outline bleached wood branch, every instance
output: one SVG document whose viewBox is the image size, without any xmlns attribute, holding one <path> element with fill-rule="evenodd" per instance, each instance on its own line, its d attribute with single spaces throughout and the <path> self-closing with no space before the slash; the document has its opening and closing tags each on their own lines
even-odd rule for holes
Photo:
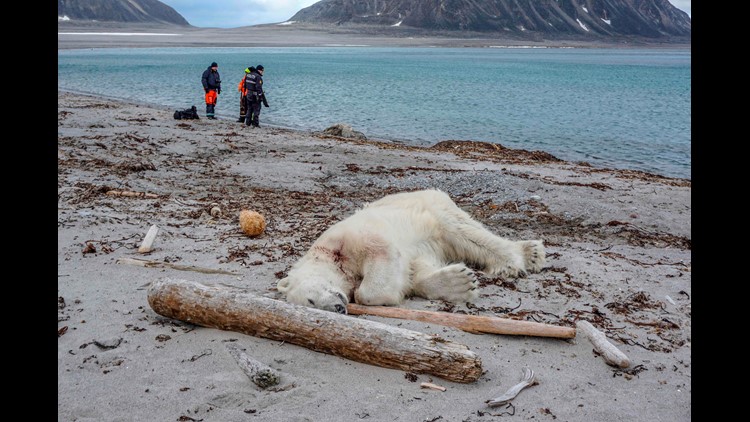
<svg viewBox="0 0 750 422">
<path fill-rule="evenodd" d="M 119 258 L 116 262 L 119 264 L 124 264 L 152 268 L 169 268 L 184 271 L 192 271 L 207 274 L 240 275 L 236 273 L 223 270 L 193 266 L 189 266 L 171 263 L 131 258 Z"/>
<path fill-rule="evenodd" d="M 607 339 L 606 335 L 597 329 L 587 321 L 583 320 L 579 320 L 576 325 L 578 331 L 584 334 L 594 346 L 594 350 L 600 354 L 608 364 L 622 368 L 626 368 L 630 366 L 630 362 L 629 358 Z"/>
<path fill-rule="evenodd" d="M 348 314 L 359 315 L 363 314 L 420 321 L 458 328 L 471 333 L 487 333 L 513 335 L 521 335 L 562 338 L 573 338 L 576 334 L 575 328 L 532 322 L 485 316 L 468 315 L 429 311 L 380 306 L 367 306 L 350 303 L 347 307 Z"/>
</svg>

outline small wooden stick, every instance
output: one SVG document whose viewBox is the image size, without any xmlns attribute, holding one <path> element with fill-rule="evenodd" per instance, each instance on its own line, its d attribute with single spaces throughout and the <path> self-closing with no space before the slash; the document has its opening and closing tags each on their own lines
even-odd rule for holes
<svg viewBox="0 0 750 422">
<path fill-rule="evenodd" d="M 597 329 L 587 321 L 583 320 L 579 320 L 576 325 L 578 331 L 584 334 L 594 346 L 594 350 L 601 354 L 604 359 L 608 364 L 622 368 L 626 368 L 630 366 L 630 362 L 629 358 L 607 339 L 606 335 Z"/>
<path fill-rule="evenodd" d="M 124 191 L 110 190 L 104 194 L 111 196 L 131 197 L 142 198 L 153 199 L 157 199 L 159 196 L 155 194 L 142 192 Z"/>
<path fill-rule="evenodd" d="M 250 379 L 254 383 L 259 387 L 264 389 L 279 383 L 280 377 L 277 371 L 258 361 L 253 359 L 243 352 L 237 344 L 229 342 L 224 344 L 231 356 L 235 359 L 242 370 Z"/>
<path fill-rule="evenodd" d="M 446 388 L 432 383 L 424 382 L 420 384 L 421 389 L 422 388 L 427 388 L 436 390 L 441 391 L 446 391 Z"/>
<path fill-rule="evenodd" d="M 493 317 L 457 314 L 442 312 L 418 310 L 379 306 L 367 306 L 350 303 L 347 307 L 348 314 L 359 315 L 363 314 L 394 318 L 414 320 L 454 327 L 472 333 L 485 333 L 515 335 L 521 335 L 562 338 L 574 338 L 577 332 L 573 328 L 533 322 Z"/>
<path fill-rule="evenodd" d="M 147 253 L 152 251 L 152 247 L 155 239 L 159 231 L 159 227 L 155 224 L 150 227 L 141 245 L 138 250 L 139 253 Z"/>
<path fill-rule="evenodd" d="M 215 269 L 201 267 L 181 265 L 177 264 L 139 259 L 131 258 L 120 258 L 115 262 L 121 264 L 125 264 L 151 268 L 170 268 L 183 271 L 191 271 L 208 274 L 240 275 L 237 273 Z"/>
</svg>

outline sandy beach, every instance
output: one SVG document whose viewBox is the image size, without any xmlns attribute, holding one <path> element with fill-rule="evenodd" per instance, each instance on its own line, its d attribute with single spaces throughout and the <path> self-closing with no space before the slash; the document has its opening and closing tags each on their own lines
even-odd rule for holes
<svg viewBox="0 0 750 422">
<path fill-rule="evenodd" d="M 356 140 L 270 127 L 251 130 L 231 120 L 174 120 L 172 110 L 58 91 L 58 421 L 490 421 L 494 420 L 579 421 L 691 421 L 691 182 L 638 172 L 595 168 L 583 163 L 564 162 L 542 152 L 516 150 L 465 140 L 449 140 L 422 149 L 391 142 Z M 361 363 L 287 343 L 192 324 L 159 316 L 146 302 L 149 283 L 166 277 L 242 288 L 256 295 L 282 300 L 275 284 L 326 228 L 386 194 L 434 187 L 448 193 L 459 206 L 496 233 L 511 239 L 543 239 L 547 250 L 548 266 L 540 273 L 516 279 L 481 277 L 481 297 L 471 306 L 415 298 L 404 302 L 404 308 L 500 317 L 572 327 L 580 320 L 589 321 L 632 360 L 629 368 L 608 366 L 586 338 L 563 339 L 470 333 L 430 323 L 369 316 L 353 316 L 433 335 L 465 345 L 480 357 L 484 372 L 477 382 L 462 384 L 427 375 Z M 277 388 L 260 389 L 244 374 L 225 346 L 231 342 L 282 375 Z M 485 403 L 520 382 L 524 366 L 535 371 L 537 384 L 523 389 L 509 405 L 491 408 Z M 252 239 L 241 232 L 237 218 L 241 209 L 257 210 L 268 219 L 265 233 Z M 160 228 L 152 253 L 138 254 L 138 248 L 152 224 Z M 142 192 L 142 197 L 111 196 L 108 191 Z M 149 260 L 153 267 L 130 265 L 128 259 Z M 445 387 L 445 392 L 419 386 L 425 381 Z"/>
</svg>

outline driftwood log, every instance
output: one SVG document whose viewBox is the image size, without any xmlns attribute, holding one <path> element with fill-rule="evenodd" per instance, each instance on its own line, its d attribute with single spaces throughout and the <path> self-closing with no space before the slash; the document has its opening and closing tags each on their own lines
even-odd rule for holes
<svg viewBox="0 0 750 422">
<path fill-rule="evenodd" d="M 250 357 L 235 343 L 225 343 L 225 346 L 230 354 L 237 362 L 241 369 L 250 379 L 254 383 L 259 387 L 264 389 L 271 386 L 277 385 L 280 381 L 280 377 L 278 372 L 272 368 Z"/>
<path fill-rule="evenodd" d="M 472 333 L 484 333 L 564 338 L 574 338 L 577 331 L 573 328 L 533 322 L 483 316 L 456 314 L 445 312 L 428 311 L 379 306 L 367 306 L 349 303 L 347 307 L 348 314 L 359 315 L 363 314 L 420 321 L 453 327 Z"/>
<path fill-rule="evenodd" d="M 145 260 L 141 259 L 122 257 L 124 258 L 118 258 L 116 262 L 118 264 L 124 264 L 152 268 L 169 268 L 182 271 L 192 271 L 207 274 L 219 274 L 236 276 L 238 273 L 217 269 L 183 265 L 165 262 Z"/>
<path fill-rule="evenodd" d="M 159 227 L 155 224 L 151 226 L 138 250 L 139 253 L 150 253 L 153 249 L 153 244 L 159 231 Z"/>
<path fill-rule="evenodd" d="M 105 194 L 109 196 L 124 197 L 132 197 L 139 198 L 156 199 L 160 197 L 155 194 L 142 192 L 124 191 L 112 190 L 108 190 Z"/>
<path fill-rule="evenodd" d="M 367 320 L 292 304 L 268 298 L 256 296 L 242 289 L 221 285 L 210 286 L 185 280 L 164 278 L 152 283 L 148 291 L 148 301 L 153 310 L 163 316 L 203 326 L 244 333 L 250 335 L 296 344 L 316 351 L 330 354 L 360 362 L 388 368 L 432 375 L 459 383 L 474 383 L 482 373 L 481 359 L 465 345 L 422 333 Z"/>
<path fill-rule="evenodd" d="M 630 366 L 630 361 L 628 357 L 613 344 L 608 340 L 605 334 L 597 329 L 590 323 L 584 320 L 579 320 L 576 325 L 578 331 L 582 333 L 591 342 L 594 347 L 594 350 L 602 356 L 607 364 L 622 368 L 626 368 Z"/>
</svg>

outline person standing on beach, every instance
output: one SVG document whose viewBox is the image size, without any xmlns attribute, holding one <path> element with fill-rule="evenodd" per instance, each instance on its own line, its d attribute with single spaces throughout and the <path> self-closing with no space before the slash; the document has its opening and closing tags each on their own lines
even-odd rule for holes
<svg viewBox="0 0 750 422">
<path fill-rule="evenodd" d="M 246 100 L 247 90 L 245 87 L 245 81 L 247 75 L 255 70 L 255 67 L 251 66 L 245 69 L 243 77 L 238 85 L 238 90 L 240 93 L 240 116 L 237 122 L 244 122 L 246 119 L 246 111 L 247 107 Z"/>
<path fill-rule="evenodd" d="M 263 88 L 263 82 L 264 66 L 259 64 L 255 68 L 255 70 L 247 75 L 245 79 L 245 86 L 247 90 L 246 101 L 247 99 L 246 114 L 246 125 L 248 126 L 259 127 L 259 118 L 261 107 L 261 103 L 267 107 L 268 105 Z"/>
<path fill-rule="evenodd" d="M 221 91 L 221 81 L 218 69 L 218 64 L 214 62 L 203 72 L 201 81 L 205 92 L 206 112 L 207 119 L 215 119 L 215 106 L 217 102 L 217 98 Z"/>
</svg>

